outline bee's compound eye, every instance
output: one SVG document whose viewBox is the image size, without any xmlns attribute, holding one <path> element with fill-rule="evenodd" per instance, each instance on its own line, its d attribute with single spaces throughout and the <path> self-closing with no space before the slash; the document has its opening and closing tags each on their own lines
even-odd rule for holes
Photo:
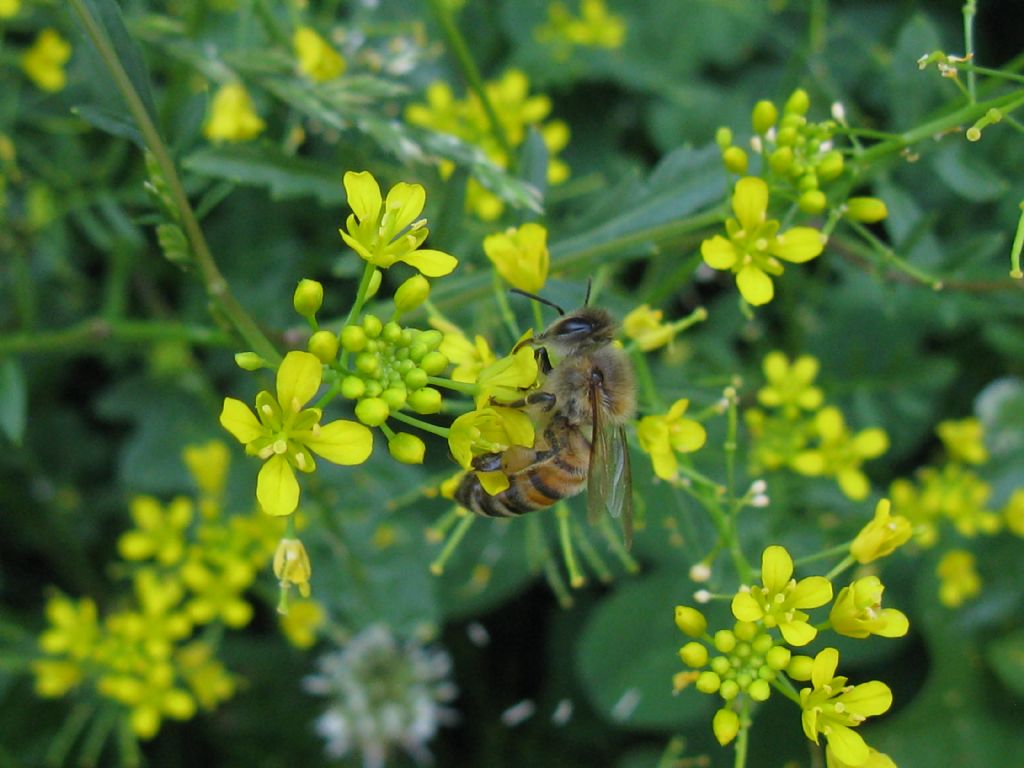
<svg viewBox="0 0 1024 768">
<path fill-rule="evenodd" d="M 558 325 L 555 336 L 576 336 L 588 334 L 593 332 L 594 324 L 589 320 L 584 318 L 574 317 L 569 317 Z"/>
</svg>

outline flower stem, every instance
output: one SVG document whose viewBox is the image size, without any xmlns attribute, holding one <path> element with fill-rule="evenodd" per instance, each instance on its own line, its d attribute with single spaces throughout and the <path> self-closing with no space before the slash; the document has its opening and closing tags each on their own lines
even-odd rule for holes
<svg viewBox="0 0 1024 768">
<path fill-rule="evenodd" d="M 833 579 L 845 570 L 854 564 L 854 558 L 848 555 L 830 571 L 826 574 L 825 578 L 831 581 Z"/>
<path fill-rule="evenodd" d="M 390 412 L 390 417 L 445 439 L 448 439 L 450 432 L 448 428 L 438 426 L 409 415 L 399 411 Z"/>
<path fill-rule="evenodd" d="M 267 361 L 275 365 L 280 363 L 281 357 L 277 350 L 263 333 L 253 318 L 236 300 L 215 261 L 203 234 L 166 145 L 163 141 L 152 118 L 117 55 L 105 32 L 93 16 L 83 0 L 70 0 L 70 4 L 111 75 L 141 133 L 146 146 L 153 155 L 167 184 L 170 195 L 190 244 L 195 262 L 209 296 L 231 323 L 248 346 Z"/>
<path fill-rule="evenodd" d="M 587 582 L 580 569 L 573 546 L 570 533 L 569 507 L 562 501 L 557 506 L 555 511 L 558 527 L 560 545 L 566 568 L 569 574 L 570 586 L 574 588 L 580 588 Z"/>
<path fill-rule="evenodd" d="M 432 376 L 428 376 L 427 380 L 430 384 L 471 396 L 475 396 L 479 390 L 479 385 L 469 382 L 460 382 L 441 377 Z"/>
<path fill-rule="evenodd" d="M 512 146 L 486 91 L 484 83 L 464 38 L 444 0 L 429 0 L 429 4 L 440 26 L 450 51 L 455 58 L 469 87 L 480 101 L 494 136 L 508 160 L 510 171 L 514 171 L 516 159 Z"/>
<path fill-rule="evenodd" d="M 962 7 L 964 39 L 964 56 L 969 59 L 973 58 L 974 50 L 974 21 L 977 11 L 976 0 L 967 0 Z M 971 104 L 976 103 L 976 75 L 975 71 L 967 70 L 967 90 L 968 98 Z"/>
<path fill-rule="evenodd" d="M 437 558 L 430 564 L 429 568 L 431 573 L 437 576 L 442 575 L 447 562 L 475 520 L 476 516 L 467 512 L 464 512 L 461 519 L 455 527 Z"/>
<path fill-rule="evenodd" d="M 750 703 L 745 695 L 742 699 L 741 709 L 739 714 L 740 726 L 736 740 L 734 768 L 745 768 L 747 757 L 749 731 L 751 723 L 750 714 Z"/>
<path fill-rule="evenodd" d="M 1011 264 L 1010 277 L 1019 280 L 1024 278 L 1024 274 L 1021 269 L 1021 252 L 1024 247 L 1024 200 L 1019 205 L 1021 212 L 1011 252 Z"/>
</svg>

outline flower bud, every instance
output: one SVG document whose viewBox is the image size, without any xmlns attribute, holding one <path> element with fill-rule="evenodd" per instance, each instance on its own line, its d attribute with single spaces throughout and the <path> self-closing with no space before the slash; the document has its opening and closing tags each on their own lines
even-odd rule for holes
<svg viewBox="0 0 1024 768">
<path fill-rule="evenodd" d="M 410 408 L 417 413 L 423 415 L 438 413 L 441 408 L 443 398 L 439 390 L 429 387 L 423 387 L 408 394 L 406 400 Z"/>
<path fill-rule="evenodd" d="M 402 463 L 409 464 L 423 464 L 425 452 L 425 444 L 420 438 L 409 433 L 400 432 L 394 435 L 388 442 L 389 451 L 393 458 Z"/>
<path fill-rule="evenodd" d="M 368 376 L 374 376 L 379 372 L 380 364 L 379 358 L 375 355 L 369 352 L 363 352 L 356 356 L 355 362 L 355 366 L 358 371 Z"/>
<path fill-rule="evenodd" d="M 375 269 L 369 282 L 366 297 L 368 299 L 373 298 L 379 290 L 382 280 L 382 273 L 380 269 Z"/>
<path fill-rule="evenodd" d="M 717 692 L 721 684 L 721 678 L 715 672 L 709 671 L 702 671 L 698 677 L 695 686 L 700 692 L 708 694 L 713 694 Z"/>
<path fill-rule="evenodd" d="M 382 322 L 375 315 L 366 315 L 363 319 L 362 326 L 367 336 L 372 339 L 375 339 L 380 336 L 383 326 Z"/>
<path fill-rule="evenodd" d="M 854 197 L 847 200 L 847 214 L 851 219 L 864 223 L 875 223 L 885 219 L 888 214 L 886 205 L 882 200 L 872 197 Z"/>
<path fill-rule="evenodd" d="M 740 174 L 745 174 L 748 167 L 748 158 L 746 152 L 741 148 L 737 146 L 732 146 L 724 150 L 722 154 L 723 163 L 727 170 L 733 173 Z"/>
<path fill-rule="evenodd" d="M 443 340 L 444 336 L 441 331 L 434 329 L 429 329 L 419 333 L 417 340 L 426 346 L 427 351 L 431 351 L 437 349 Z"/>
<path fill-rule="evenodd" d="M 755 701 L 761 702 L 765 701 L 770 697 L 771 689 L 770 685 L 767 681 L 759 679 L 752 682 L 747 689 L 747 694 Z"/>
<path fill-rule="evenodd" d="M 366 391 L 366 384 L 363 379 L 353 375 L 349 375 L 342 379 L 340 391 L 343 397 L 350 399 L 357 399 L 363 396 Z"/>
<path fill-rule="evenodd" d="M 773 127 L 778 117 L 778 112 L 776 106 L 770 100 L 761 100 L 756 103 L 752 112 L 752 126 L 755 133 L 759 134 L 763 134 Z"/>
<path fill-rule="evenodd" d="M 726 701 L 730 701 L 738 696 L 740 692 L 740 685 L 734 680 L 728 679 L 723 681 L 718 692 Z"/>
<path fill-rule="evenodd" d="M 801 655 L 792 656 L 786 668 L 786 674 L 794 680 L 802 682 L 809 681 L 812 675 L 812 670 L 814 661 L 813 657 Z"/>
<path fill-rule="evenodd" d="M 730 653 L 736 646 L 737 639 L 734 633 L 728 630 L 718 630 L 714 636 L 714 644 L 716 649 L 723 653 Z"/>
<path fill-rule="evenodd" d="M 722 708 L 715 713 L 712 725 L 715 736 L 721 746 L 729 744 L 736 736 L 738 732 L 740 723 L 739 718 L 736 712 L 727 708 Z"/>
<path fill-rule="evenodd" d="M 303 317 L 312 318 L 321 307 L 323 299 L 323 285 L 317 281 L 309 279 L 303 279 L 298 283 L 293 296 L 293 305 L 296 312 Z"/>
<path fill-rule="evenodd" d="M 428 377 L 425 371 L 417 367 L 411 367 L 403 374 L 403 380 L 406 386 L 410 391 L 414 391 L 424 387 L 427 383 Z M 412 361 L 406 361 L 411 364 Z"/>
<path fill-rule="evenodd" d="M 723 152 L 731 145 L 733 136 L 732 131 L 728 127 L 722 126 L 717 129 L 715 136 L 716 143 Z"/>
<path fill-rule="evenodd" d="M 332 332 L 325 330 L 321 330 L 311 335 L 307 346 L 308 350 L 322 362 L 326 364 L 331 362 L 337 357 L 339 345 L 337 336 Z"/>
<path fill-rule="evenodd" d="M 696 642 L 689 642 L 679 649 L 679 653 L 681 660 L 690 667 L 697 668 L 702 667 L 708 662 L 708 650 L 702 643 Z"/>
<path fill-rule="evenodd" d="M 810 215 L 816 215 L 821 213 L 825 208 L 827 204 L 827 200 L 825 194 L 818 189 L 810 189 L 802 193 L 798 200 L 798 205 L 801 211 Z"/>
<path fill-rule="evenodd" d="M 380 397 L 387 405 L 391 411 L 397 411 L 402 409 L 406 403 L 407 394 L 404 388 L 396 387 L 390 387 L 382 392 Z"/>
<path fill-rule="evenodd" d="M 446 356 L 436 350 L 426 353 L 420 361 L 420 366 L 428 375 L 433 376 L 441 374 L 447 367 L 449 362 Z"/>
<path fill-rule="evenodd" d="M 263 368 L 267 368 L 271 367 L 266 360 L 256 353 L 251 352 L 242 352 L 235 354 L 234 359 L 237 366 L 242 369 L 248 371 L 254 371 Z"/>
<path fill-rule="evenodd" d="M 784 114 L 789 115 L 806 115 L 810 105 L 809 97 L 806 91 L 802 89 L 796 89 L 790 96 L 784 107 Z"/>
<path fill-rule="evenodd" d="M 381 336 L 386 342 L 393 345 L 400 341 L 402 333 L 402 327 L 396 322 L 390 321 L 383 326 Z"/>
<path fill-rule="evenodd" d="M 363 351 L 366 347 L 368 341 L 366 332 L 363 327 L 352 325 L 348 325 L 341 330 L 340 337 L 341 346 L 348 352 L 355 353 Z"/>
<path fill-rule="evenodd" d="M 838 150 L 831 150 L 824 154 L 818 162 L 816 168 L 819 179 L 824 182 L 830 181 L 838 177 L 842 172 L 844 168 L 844 159 L 842 153 Z"/>
<path fill-rule="evenodd" d="M 790 650 L 784 646 L 776 646 L 769 650 L 765 656 L 766 663 L 772 670 L 781 670 L 786 668 L 790 661 L 792 654 Z"/>
<path fill-rule="evenodd" d="M 771 153 L 768 160 L 769 165 L 772 171 L 780 175 L 788 173 L 793 161 L 793 150 L 789 147 L 780 147 Z"/>
<path fill-rule="evenodd" d="M 738 639 L 745 642 L 749 642 L 754 639 L 758 632 L 758 628 L 756 623 L 748 621 L 736 621 L 733 632 Z"/>
<path fill-rule="evenodd" d="M 311 576 L 311 564 L 307 553 L 301 541 L 293 538 L 282 538 L 279 543 L 273 559 L 273 567 L 274 573 L 283 588 L 291 584 L 297 585 L 303 597 L 308 597 L 310 593 L 309 580 Z"/>
<path fill-rule="evenodd" d="M 417 274 L 403 282 L 396 291 L 394 298 L 395 307 L 399 313 L 408 312 L 418 307 L 428 298 L 430 291 L 429 281 L 421 275 Z"/>
<path fill-rule="evenodd" d="M 358 420 L 364 424 L 371 427 L 379 426 L 385 422 L 390 414 L 390 410 L 384 400 L 376 397 L 363 398 L 358 402 L 355 408 L 355 414 Z"/>
<path fill-rule="evenodd" d="M 707 621 L 701 612 L 691 607 L 685 606 L 676 606 L 675 611 L 675 622 L 677 626 L 682 632 L 688 636 L 696 638 L 701 636 L 706 632 L 707 626 Z"/>
</svg>

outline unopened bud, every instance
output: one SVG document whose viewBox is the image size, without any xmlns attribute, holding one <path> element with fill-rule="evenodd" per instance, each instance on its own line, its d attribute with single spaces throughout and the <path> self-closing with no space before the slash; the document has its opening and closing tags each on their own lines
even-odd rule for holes
<svg viewBox="0 0 1024 768">
<path fill-rule="evenodd" d="M 322 305 L 324 292 L 322 284 L 317 281 L 309 279 L 303 279 L 298 283 L 293 296 L 293 305 L 296 312 L 303 317 L 313 318 Z"/>
<path fill-rule="evenodd" d="M 425 415 L 436 413 L 440 411 L 443 399 L 440 391 L 431 387 L 423 387 L 408 394 L 406 400 L 410 408 L 418 414 Z"/>
<path fill-rule="evenodd" d="M 731 129 L 724 126 L 718 128 L 715 135 L 715 139 L 716 143 L 723 152 L 732 144 L 733 135 Z"/>
<path fill-rule="evenodd" d="M 710 566 L 706 563 L 701 562 L 693 565 L 689 571 L 689 576 L 692 581 L 699 583 L 707 582 L 710 578 L 712 572 Z"/>
<path fill-rule="evenodd" d="M 827 203 L 826 195 L 818 189 L 810 189 L 802 193 L 798 200 L 798 205 L 801 211 L 810 215 L 816 215 L 825 210 Z"/>
<path fill-rule="evenodd" d="M 395 309 L 400 313 L 408 312 L 418 307 L 428 298 L 430 291 L 430 282 L 421 275 L 415 275 L 402 283 L 396 291 L 394 298 Z"/>
<path fill-rule="evenodd" d="M 741 148 L 737 146 L 732 146 L 725 149 L 722 155 L 723 163 L 728 171 L 738 174 L 745 174 L 748 167 L 748 158 L 746 152 Z"/>
<path fill-rule="evenodd" d="M 770 100 L 761 100 L 755 104 L 752 113 L 752 126 L 755 133 L 760 134 L 764 134 L 775 125 L 778 115 L 777 107 Z"/>
<path fill-rule="evenodd" d="M 389 451 L 393 458 L 402 463 L 409 464 L 422 464 L 424 459 L 425 447 L 423 440 L 413 434 L 401 432 L 394 435 L 388 442 Z"/>
<path fill-rule="evenodd" d="M 322 362 L 326 364 L 332 362 L 338 354 L 339 344 L 337 336 L 332 332 L 325 330 L 321 330 L 311 335 L 307 346 L 308 350 Z"/>
<path fill-rule="evenodd" d="M 437 350 L 426 353 L 420 361 L 419 366 L 430 376 L 435 376 L 441 374 L 447 367 L 449 362 L 446 356 Z"/>
<path fill-rule="evenodd" d="M 785 105 L 783 112 L 787 115 L 806 115 L 809 108 L 810 102 L 809 97 L 806 91 L 802 89 L 796 89 L 790 96 Z"/>
<path fill-rule="evenodd" d="M 702 636 L 705 632 L 707 628 L 707 621 L 701 612 L 691 607 L 685 606 L 676 606 L 675 611 L 675 622 L 678 628 L 685 634 L 694 638 Z"/>
<path fill-rule="evenodd" d="M 340 391 L 343 397 L 350 399 L 357 399 L 363 396 L 366 391 L 366 385 L 365 381 L 357 376 L 349 375 L 342 379 Z"/>
<path fill-rule="evenodd" d="M 864 223 L 874 223 L 885 219 L 888 214 L 886 205 L 882 200 L 872 197 L 854 197 L 847 200 L 847 214 L 851 219 Z"/>
<path fill-rule="evenodd" d="M 267 368 L 271 367 L 266 360 L 256 353 L 252 351 L 236 353 L 234 359 L 237 366 L 242 369 L 248 371 L 254 371 L 263 368 Z"/>
<path fill-rule="evenodd" d="M 816 168 L 817 175 L 821 181 L 828 182 L 838 177 L 842 172 L 844 168 L 844 160 L 843 156 L 839 150 L 830 150 L 824 154 L 818 162 Z"/>
<path fill-rule="evenodd" d="M 369 282 L 366 297 L 368 299 L 373 298 L 379 290 L 382 280 L 382 271 L 376 268 Z"/>
<path fill-rule="evenodd" d="M 390 414 L 390 409 L 384 400 L 375 397 L 371 397 L 360 400 L 355 407 L 355 414 L 358 420 L 364 424 L 371 427 L 379 426 L 385 422 Z"/>
<path fill-rule="evenodd" d="M 682 661 L 689 666 L 695 668 L 703 667 L 708 662 L 708 650 L 702 643 L 696 642 L 689 642 L 679 649 L 679 655 Z"/>
</svg>

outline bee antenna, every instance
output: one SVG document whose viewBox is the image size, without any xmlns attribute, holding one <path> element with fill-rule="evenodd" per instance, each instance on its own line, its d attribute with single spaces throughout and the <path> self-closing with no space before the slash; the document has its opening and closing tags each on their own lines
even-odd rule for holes
<svg viewBox="0 0 1024 768">
<path fill-rule="evenodd" d="M 510 292 L 521 295 L 543 304 L 551 307 L 556 310 L 559 314 L 563 316 L 566 314 L 563 308 L 551 301 L 545 298 L 529 292 L 516 288 L 509 288 Z"/>
<path fill-rule="evenodd" d="M 589 305 L 589 300 L 591 295 L 592 283 L 592 278 L 588 278 L 587 283 L 587 288 L 583 305 L 585 307 Z"/>
</svg>

